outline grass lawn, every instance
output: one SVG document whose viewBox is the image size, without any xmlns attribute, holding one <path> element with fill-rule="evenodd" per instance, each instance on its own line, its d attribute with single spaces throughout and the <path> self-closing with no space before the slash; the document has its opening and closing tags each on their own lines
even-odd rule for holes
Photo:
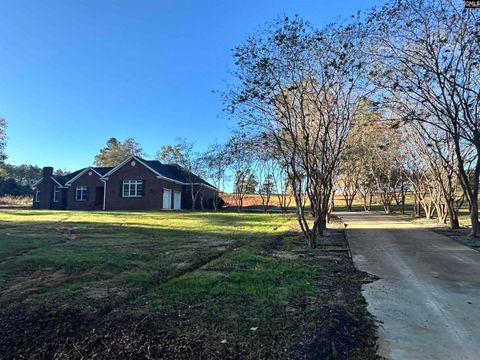
<svg viewBox="0 0 480 360">
<path fill-rule="evenodd" d="M 375 358 L 375 327 L 360 293 L 362 274 L 356 271 L 344 251 L 306 251 L 303 241 L 297 232 L 294 218 L 279 214 L 256 214 L 181 212 L 79 212 L 0 209 L 0 358 L 110 358 L 114 359 L 159 358 Z M 342 243 L 341 232 L 332 230 L 328 241 Z"/>
</svg>

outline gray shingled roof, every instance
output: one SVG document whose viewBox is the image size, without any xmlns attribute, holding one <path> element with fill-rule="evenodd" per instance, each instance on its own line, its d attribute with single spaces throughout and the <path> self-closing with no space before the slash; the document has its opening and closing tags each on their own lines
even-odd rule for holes
<svg viewBox="0 0 480 360">
<path fill-rule="evenodd" d="M 70 180 L 86 169 L 87 168 L 83 168 L 66 175 L 53 175 L 52 177 L 59 183 L 63 186 Z M 102 176 L 104 175 L 114 167 L 90 167 L 93 169 Z"/>
<path fill-rule="evenodd" d="M 203 179 L 185 169 L 184 169 L 177 165 L 171 164 L 163 164 L 157 160 L 149 160 L 139 159 L 144 162 L 154 170 L 160 174 L 166 177 L 180 182 L 187 183 L 193 182 L 196 183 L 201 183 L 213 187 L 215 187 Z"/>
<path fill-rule="evenodd" d="M 179 182 L 186 183 L 194 182 L 195 183 L 200 183 L 213 187 L 215 187 L 209 183 L 198 176 L 184 169 L 177 165 L 169 164 L 163 164 L 157 160 L 147 160 L 138 158 L 143 162 L 158 173 L 163 176 Z M 57 175 L 53 175 L 54 179 L 63 186 L 70 180 L 87 168 L 83 168 L 69 174 L 63 176 Z M 92 167 L 96 172 L 103 176 L 113 169 L 113 167 Z"/>
<path fill-rule="evenodd" d="M 108 172 L 114 168 L 112 167 L 92 167 L 92 169 L 93 169 L 102 176 L 106 174 Z"/>
</svg>

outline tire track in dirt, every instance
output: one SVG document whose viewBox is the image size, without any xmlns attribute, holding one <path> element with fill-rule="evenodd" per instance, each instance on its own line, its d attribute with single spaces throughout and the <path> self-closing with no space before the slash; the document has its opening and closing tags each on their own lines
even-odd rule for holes
<svg viewBox="0 0 480 360">
<path fill-rule="evenodd" d="M 77 239 L 77 237 L 73 232 L 73 228 L 69 225 L 68 221 L 69 217 L 66 217 L 66 218 L 59 220 L 56 224 L 57 229 L 70 241 L 73 241 Z"/>
<path fill-rule="evenodd" d="M 60 231 L 60 233 L 70 241 L 76 240 L 77 236 L 73 232 L 73 228 L 65 222 L 70 218 L 68 217 L 60 220 L 56 223 L 56 229 Z M 0 266 L 4 265 L 9 261 L 13 260 L 16 258 L 24 255 L 31 251 L 37 249 L 34 247 L 22 249 L 10 255 L 0 258 Z M 7 235 L 11 235 L 8 232 Z"/>
<path fill-rule="evenodd" d="M 6 289 L 4 289 L 0 295 L 0 305 L 23 297 L 37 292 L 42 289 L 58 286 L 64 282 L 65 280 L 74 278 L 74 277 L 67 275 L 63 269 L 52 269 L 40 269 L 34 272 L 20 282 L 16 282 Z M 67 217 L 55 223 L 55 229 L 59 231 L 68 241 L 73 241 L 77 239 L 77 236 L 73 233 L 73 229 L 66 221 L 70 218 Z M 9 256 L 0 259 L 0 266 L 1 266 L 36 249 L 35 247 L 23 249 Z M 63 240 L 58 243 L 66 242 Z"/>
</svg>

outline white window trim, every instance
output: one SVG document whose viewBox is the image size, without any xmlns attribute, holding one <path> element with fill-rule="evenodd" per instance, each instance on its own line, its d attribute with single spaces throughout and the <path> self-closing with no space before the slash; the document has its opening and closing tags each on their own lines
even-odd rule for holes
<svg viewBox="0 0 480 360">
<path fill-rule="evenodd" d="M 41 192 L 40 190 L 36 190 L 35 195 L 35 202 L 38 202 L 36 203 L 40 202 L 40 192 Z"/>
<path fill-rule="evenodd" d="M 143 188 L 143 180 L 123 180 L 122 183 L 122 197 L 127 198 L 140 198 L 144 196 L 142 194 L 144 190 Z M 132 190 L 132 186 L 133 184 L 135 190 L 135 194 L 133 195 L 131 194 Z M 142 188 L 140 195 L 138 189 L 138 185 L 142 185 Z M 128 187 L 128 194 L 125 193 L 125 185 L 129 186 Z"/>
<path fill-rule="evenodd" d="M 53 197 L 53 201 L 54 203 L 58 203 L 59 201 L 58 196 L 57 196 L 60 192 L 59 188 L 57 187 L 59 186 L 54 186 Z"/>
<path fill-rule="evenodd" d="M 85 199 L 84 196 L 87 192 L 88 194 L 88 187 L 86 186 L 78 186 L 76 187 L 75 196 L 75 201 L 87 201 L 86 197 Z M 81 198 L 78 197 L 79 191 L 80 189 Z"/>
</svg>

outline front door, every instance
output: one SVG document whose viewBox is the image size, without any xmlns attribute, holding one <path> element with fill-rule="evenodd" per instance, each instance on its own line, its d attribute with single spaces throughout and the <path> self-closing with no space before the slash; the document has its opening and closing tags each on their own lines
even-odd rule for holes
<svg viewBox="0 0 480 360">
<path fill-rule="evenodd" d="M 103 206 L 104 191 L 104 187 L 102 186 L 98 186 L 96 187 L 95 196 L 95 207 L 99 207 Z"/>
<path fill-rule="evenodd" d="M 163 192 L 163 209 L 171 209 L 172 207 L 172 193 L 171 189 L 164 189 Z"/>
<path fill-rule="evenodd" d="M 181 192 L 177 191 L 174 191 L 174 209 L 176 210 L 180 210 L 181 208 Z"/>
</svg>

